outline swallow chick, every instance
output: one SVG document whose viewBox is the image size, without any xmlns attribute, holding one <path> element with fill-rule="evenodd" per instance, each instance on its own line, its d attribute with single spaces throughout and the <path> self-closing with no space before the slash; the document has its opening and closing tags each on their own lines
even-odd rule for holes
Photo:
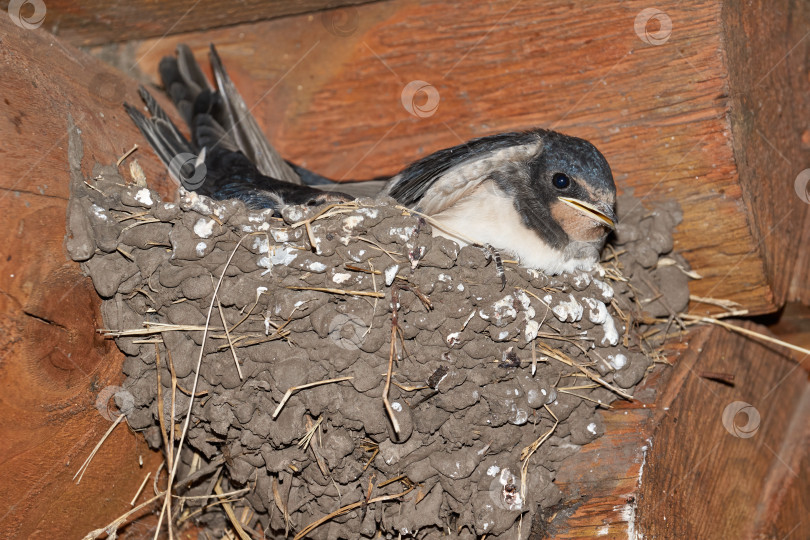
<svg viewBox="0 0 810 540">
<path fill-rule="evenodd" d="M 521 265 L 551 274 L 591 269 L 597 261 L 608 235 L 616 226 L 615 208 L 616 189 L 611 170 L 604 156 L 588 141 L 549 130 L 536 129 L 530 131 L 505 133 L 474 139 L 463 144 L 435 152 L 413 163 L 381 185 L 380 195 L 389 195 L 402 204 L 431 217 L 435 234 L 450 238 L 462 245 L 473 243 L 507 252 L 518 258 Z M 330 186 L 353 193 L 355 183 L 336 183 L 296 166 L 303 181 L 324 189 Z M 359 184 L 381 184 L 377 182 L 360 182 Z"/>
<path fill-rule="evenodd" d="M 616 189 L 610 168 L 604 156 L 588 141 L 545 129 L 497 134 L 438 151 L 415 162 L 392 177 L 369 181 L 336 182 L 283 159 L 267 140 L 227 74 L 213 44 L 209 52 L 217 87 L 211 86 L 187 46 L 180 45 L 176 57 L 163 58 L 159 67 L 164 87 L 189 126 L 193 141 L 187 142 L 145 89 L 140 92 L 152 116 L 147 119 L 131 105 L 126 109 L 171 172 L 173 156 L 183 152 L 198 155 L 190 173 L 204 165 L 210 177 L 195 190 L 218 199 L 239 198 L 254 208 L 279 208 L 286 204 L 321 204 L 363 196 L 392 197 L 402 204 L 431 218 L 434 234 L 451 238 L 462 245 L 474 244 L 507 252 L 518 258 L 520 265 L 552 274 L 592 269 L 615 222 Z"/>
<path fill-rule="evenodd" d="M 521 265 L 553 274 L 589 269 L 596 263 L 609 232 L 616 227 L 615 209 L 616 190 L 611 171 L 604 157 L 589 141 L 538 128 L 532 131 L 507 133 L 475 139 L 461 145 L 436 152 L 408 166 L 388 182 L 383 191 L 409 207 L 431 216 L 439 234 L 452 238 L 463 245 L 471 240 L 478 244 L 489 245 L 517 256 Z"/>
</svg>

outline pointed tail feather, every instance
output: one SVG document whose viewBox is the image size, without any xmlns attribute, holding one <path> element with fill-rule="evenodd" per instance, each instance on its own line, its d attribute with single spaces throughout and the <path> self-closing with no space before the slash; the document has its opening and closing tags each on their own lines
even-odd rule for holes
<svg viewBox="0 0 810 540">
<path fill-rule="evenodd" d="M 173 179 L 181 184 L 187 178 L 193 177 L 198 168 L 202 166 L 201 160 L 197 159 L 197 152 L 193 145 L 188 141 L 145 88 L 140 87 L 139 92 L 147 106 L 151 116 L 149 119 L 136 107 L 125 102 L 124 106 L 126 111 L 169 171 Z"/>
<path fill-rule="evenodd" d="M 262 174 L 301 185 L 301 179 L 269 143 L 227 73 L 215 48 L 211 45 L 210 60 L 216 83 L 214 88 L 203 72 L 189 47 L 181 43 L 177 49 L 176 56 L 162 58 L 159 68 L 163 85 L 191 130 L 193 143 L 199 146 L 211 146 L 217 143 L 222 147 L 241 151 L 255 165 Z M 218 139 L 212 139 L 215 131 Z"/>
<path fill-rule="evenodd" d="M 296 173 L 270 144 L 258 125 L 255 119 L 227 73 L 221 60 L 213 44 L 210 44 L 210 60 L 218 90 L 223 98 L 224 111 L 222 123 L 226 130 L 232 131 L 239 147 L 242 151 L 258 168 L 263 174 L 296 184 L 301 184 L 301 180 Z"/>
</svg>

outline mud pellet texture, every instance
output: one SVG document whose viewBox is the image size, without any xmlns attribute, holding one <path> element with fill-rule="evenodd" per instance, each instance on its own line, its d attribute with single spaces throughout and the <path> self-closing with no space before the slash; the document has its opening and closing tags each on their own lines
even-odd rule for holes
<svg viewBox="0 0 810 540">
<path fill-rule="evenodd" d="M 337 206 L 312 219 L 322 208 L 287 207 L 279 219 L 266 212 L 250 211 L 237 201 L 215 201 L 183 191 L 172 204 L 146 188 L 130 186 L 111 170 L 74 188 L 67 222 L 74 242 L 68 246 L 103 298 L 105 322 L 126 355 L 124 387 L 134 399 L 126 414 L 131 428 L 144 431 L 150 446 L 162 447 L 158 408 L 162 407 L 167 430 L 174 396 L 175 423 L 182 427 L 192 388 L 197 388 L 178 479 L 208 468 L 183 494 L 206 495 L 218 469 L 223 492 L 249 487 L 242 503 L 252 507 L 251 528 L 280 539 L 350 504 L 370 500 L 308 532 L 307 538 L 516 538 L 521 515 L 524 539 L 538 510 L 556 505 L 563 496 L 553 481 L 566 458 L 605 433 L 598 407 L 630 394 L 654 362 L 657 344 L 639 337 L 659 318 L 661 327 L 688 303 L 688 265 L 673 249 L 672 232 L 681 216 L 674 204 L 647 209 L 629 195 L 619 199 L 620 225 L 594 271 L 552 277 L 516 265 L 503 253 L 507 284 L 503 291 L 495 266 L 480 249 L 432 236 L 431 224 L 386 200 Z M 195 520 L 219 536 L 230 526 L 220 505 L 197 512 Z M 551 432 L 534 453 L 524 482 L 521 478 L 521 452 Z M 398 433 L 383 403 L 389 360 L 393 365 L 388 397 Z M 204 498 L 185 502 L 189 511 L 202 510 Z M 294 391 L 278 409 L 289 389 L 334 380 Z M 158 383 L 165 403 L 157 403 Z"/>
</svg>

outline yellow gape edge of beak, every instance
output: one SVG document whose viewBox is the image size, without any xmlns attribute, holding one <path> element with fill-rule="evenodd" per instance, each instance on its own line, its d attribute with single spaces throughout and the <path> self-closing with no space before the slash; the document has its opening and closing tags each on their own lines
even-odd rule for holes
<svg viewBox="0 0 810 540">
<path fill-rule="evenodd" d="M 603 213 L 593 205 L 584 201 L 566 197 L 557 197 L 560 201 L 603 224 L 611 229 L 615 229 L 616 224 L 613 219 L 612 219 Z"/>
</svg>

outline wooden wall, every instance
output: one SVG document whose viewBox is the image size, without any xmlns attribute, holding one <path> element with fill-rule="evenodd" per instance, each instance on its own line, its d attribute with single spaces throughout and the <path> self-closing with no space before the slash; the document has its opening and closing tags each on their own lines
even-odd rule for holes
<svg viewBox="0 0 810 540">
<path fill-rule="evenodd" d="M 111 424 L 96 406 L 99 396 L 121 382 L 123 356 L 115 344 L 95 332 L 103 326 L 98 295 L 79 267 L 65 255 L 64 244 L 69 181 L 67 119 L 70 113 L 85 138 L 84 171 L 89 176 L 95 162 L 114 163 L 140 135 L 120 106 L 120 99 L 137 100 L 135 88 L 111 68 L 40 30 L 21 30 L 4 16 L 0 18 L 0 61 L 2 65 L 0 119 L 0 230 L 4 231 L 0 252 L 0 446 L 0 538 L 78 538 L 129 510 L 129 502 L 148 471 L 155 471 L 161 457 L 147 449 L 143 436 L 129 432 L 126 423 L 119 425 L 97 455 L 79 486 L 71 478 Z M 115 99 L 94 90 L 93 81 L 102 81 L 121 92 Z M 161 166 L 150 159 L 140 159 L 149 177 L 157 180 Z M 166 186 L 154 186 L 167 193 Z"/>
</svg>

